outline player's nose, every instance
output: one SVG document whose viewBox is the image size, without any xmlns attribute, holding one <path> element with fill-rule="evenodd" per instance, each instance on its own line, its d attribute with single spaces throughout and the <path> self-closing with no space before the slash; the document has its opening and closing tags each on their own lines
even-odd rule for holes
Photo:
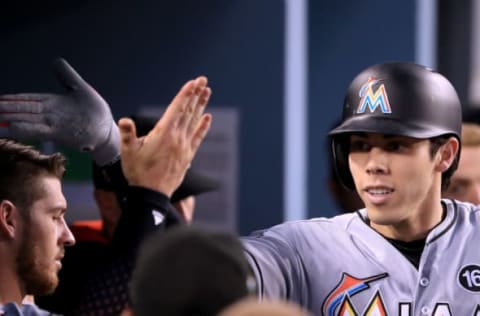
<svg viewBox="0 0 480 316">
<path fill-rule="evenodd" d="M 64 219 L 62 219 L 63 221 L 62 226 L 62 230 L 60 236 L 60 242 L 65 246 L 72 246 L 75 244 L 75 240 L 74 236 Z"/>
<path fill-rule="evenodd" d="M 382 148 L 376 147 L 372 147 L 370 151 L 368 153 L 368 158 L 366 166 L 366 172 L 369 174 L 373 174 L 386 173 L 387 171 L 387 155 L 388 155 Z"/>
</svg>

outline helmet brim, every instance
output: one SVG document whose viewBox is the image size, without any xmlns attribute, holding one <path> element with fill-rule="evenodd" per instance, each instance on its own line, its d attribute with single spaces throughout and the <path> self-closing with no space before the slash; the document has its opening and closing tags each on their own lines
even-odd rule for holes
<svg viewBox="0 0 480 316">
<path fill-rule="evenodd" d="M 343 134 L 360 133 L 380 133 L 386 135 L 410 137 L 420 139 L 425 139 L 445 135 L 457 136 L 455 131 L 446 131 L 444 126 L 441 127 L 433 125 L 425 126 L 425 124 L 417 124 L 414 122 L 402 122 L 383 116 L 368 116 L 366 115 L 353 117 L 345 121 L 340 125 L 329 132 L 329 136 L 335 136 Z"/>
</svg>

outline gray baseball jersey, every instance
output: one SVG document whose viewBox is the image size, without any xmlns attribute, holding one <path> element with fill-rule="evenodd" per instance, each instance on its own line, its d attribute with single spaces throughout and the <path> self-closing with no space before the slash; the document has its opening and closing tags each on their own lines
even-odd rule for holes
<svg viewBox="0 0 480 316">
<path fill-rule="evenodd" d="M 428 234 L 418 270 L 388 241 L 366 224 L 366 210 L 334 217 L 288 222 L 253 234 L 243 239 L 248 259 L 257 279 L 259 290 L 263 296 L 288 299 L 296 302 L 318 315 L 397 315 L 401 316 L 420 315 L 462 315 L 480 315 L 480 209 L 470 204 L 443 200 L 447 210 L 445 219 Z"/>
</svg>

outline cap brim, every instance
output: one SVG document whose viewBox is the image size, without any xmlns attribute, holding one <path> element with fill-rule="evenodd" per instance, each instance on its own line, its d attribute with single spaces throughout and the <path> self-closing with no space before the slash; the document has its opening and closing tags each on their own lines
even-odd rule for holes
<svg viewBox="0 0 480 316">
<path fill-rule="evenodd" d="M 201 174 L 191 169 L 189 169 L 186 173 L 185 177 L 182 183 L 173 194 L 171 198 L 171 202 L 174 203 L 185 198 L 189 196 L 195 196 L 204 193 L 216 190 L 220 187 L 220 182 L 217 180 L 203 174 Z"/>
</svg>

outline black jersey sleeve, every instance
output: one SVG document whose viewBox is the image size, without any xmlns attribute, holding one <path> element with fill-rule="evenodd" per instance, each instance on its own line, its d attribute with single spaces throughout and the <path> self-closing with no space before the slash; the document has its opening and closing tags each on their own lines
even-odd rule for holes
<svg viewBox="0 0 480 316">
<path fill-rule="evenodd" d="M 125 249 L 127 248 L 136 249 L 144 238 L 152 232 L 165 230 L 178 225 L 185 225 L 184 221 L 170 202 L 168 197 L 162 193 L 141 187 L 129 186 L 125 192 L 125 199 L 122 204 L 122 215 L 116 229 L 112 245 L 116 248 Z"/>
</svg>

